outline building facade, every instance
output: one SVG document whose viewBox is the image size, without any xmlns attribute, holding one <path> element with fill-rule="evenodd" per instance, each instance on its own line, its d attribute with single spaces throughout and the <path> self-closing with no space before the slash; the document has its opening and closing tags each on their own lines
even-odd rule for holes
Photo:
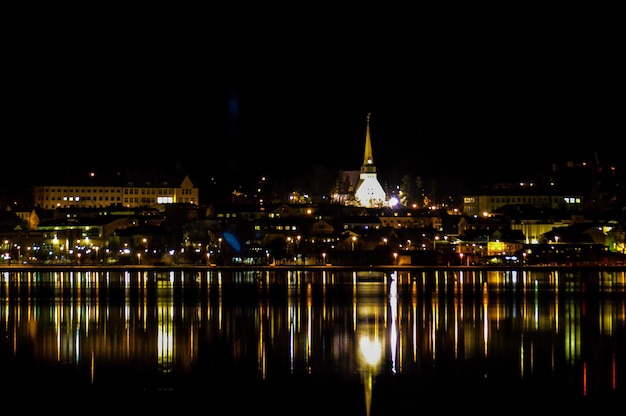
<svg viewBox="0 0 626 416">
<path fill-rule="evenodd" d="M 157 207 L 175 203 L 181 203 L 199 205 L 199 190 L 194 185 L 188 176 L 184 176 L 181 182 L 176 183 L 165 181 L 157 183 L 150 181 L 139 182 L 130 181 L 121 185 L 104 184 L 52 185 L 38 186 L 34 187 L 34 202 L 36 206 L 48 210 L 52 210 L 64 208 L 103 208 L 113 205 L 118 205 L 128 208 L 151 207 Z"/>
<path fill-rule="evenodd" d="M 364 154 L 363 163 L 359 171 L 342 171 L 339 176 L 336 187 L 332 197 L 333 201 L 343 205 L 347 205 L 370 208 L 382 208 L 387 205 L 388 199 L 387 194 L 378 180 L 376 167 L 373 158 L 370 128 L 370 120 L 371 114 L 367 113 L 367 118 Z"/>
</svg>

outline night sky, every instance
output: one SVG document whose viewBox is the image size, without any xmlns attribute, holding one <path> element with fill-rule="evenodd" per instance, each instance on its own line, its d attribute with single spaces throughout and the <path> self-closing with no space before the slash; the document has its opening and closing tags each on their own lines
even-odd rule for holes
<svg viewBox="0 0 626 416">
<path fill-rule="evenodd" d="M 5 116 L 2 159 L 21 172 L 17 178 L 3 178 L 3 187 L 13 186 L 19 181 L 32 182 L 43 175 L 64 177 L 90 168 L 173 166 L 178 162 L 192 174 L 253 178 L 263 175 L 297 178 L 319 171 L 357 170 L 362 162 L 367 112 L 371 114 L 372 151 L 379 175 L 392 181 L 405 174 L 451 182 L 522 179 L 542 174 L 554 162 L 599 159 L 601 163 L 624 163 L 615 146 L 624 138 L 624 67 L 616 25 L 600 22 L 591 27 L 576 20 L 544 20 L 472 24 L 424 25 L 425 17 L 399 30 L 384 29 L 382 24 L 371 17 L 348 30 L 297 21 L 283 25 L 223 25 L 209 30 L 190 23 L 168 27 L 163 21 L 136 27 L 128 21 L 114 25 L 86 21 L 71 27 L 61 25 L 48 32 L 24 36 L 9 49 L 4 86 Z"/>
</svg>

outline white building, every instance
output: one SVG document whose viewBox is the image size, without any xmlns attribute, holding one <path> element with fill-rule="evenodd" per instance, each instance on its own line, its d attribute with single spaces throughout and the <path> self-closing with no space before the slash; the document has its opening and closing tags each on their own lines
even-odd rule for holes
<svg viewBox="0 0 626 416">
<path fill-rule="evenodd" d="M 370 113 L 367 113 L 367 120 L 364 157 L 363 165 L 360 170 L 360 176 L 355 188 L 355 196 L 357 205 L 370 208 L 379 208 L 384 206 L 387 201 L 387 195 L 377 178 L 376 166 L 374 165 L 370 132 Z"/>
</svg>

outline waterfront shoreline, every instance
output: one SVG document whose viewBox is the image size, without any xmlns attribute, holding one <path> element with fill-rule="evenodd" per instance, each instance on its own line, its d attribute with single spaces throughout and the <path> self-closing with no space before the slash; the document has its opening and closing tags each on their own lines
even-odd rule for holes
<svg viewBox="0 0 626 416">
<path fill-rule="evenodd" d="M 94 270 L 166 270 L 223 271 L 251 271 L 258 270 L 262 271 L 273 270 L 317 271 L 322 270 L 387 271 L 452 270 L 458 271 L 467 270 L 515 270 L 519 271 L 530 270 L 595 270 L 626 271 L 626 264 L 604 264 L 576 263 L 574 264 L 502 265 L 366 265 L 334 265 L 330 264 L 322 265 L 192 265 L 188 264 L 168 265 L 100 265 L 93 264 L 85 265 L 34 265 L 30 264 L 24 265 L 6 265 L 0 266 L 0 272 L 21 270 L 22 271 L 35 270 L 39 271 L 52 270 L 58 271 L 71 270 L 79 270 L 83 271 Z"/>
</svg>

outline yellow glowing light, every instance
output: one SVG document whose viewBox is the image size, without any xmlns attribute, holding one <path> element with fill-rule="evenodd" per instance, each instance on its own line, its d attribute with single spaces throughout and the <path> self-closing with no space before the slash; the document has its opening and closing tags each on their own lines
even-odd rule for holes
<svg viewBox="0 0 626 416">
<path fill-rule="evenodd" d="M 382 353 L 382 347 L 379 341 L 373 340 L 366 336 L 361 336 L 359 344 L 361 353 L 366 363 L 372 366 L 376 366 L 380 360 Z"/>
</svg>

